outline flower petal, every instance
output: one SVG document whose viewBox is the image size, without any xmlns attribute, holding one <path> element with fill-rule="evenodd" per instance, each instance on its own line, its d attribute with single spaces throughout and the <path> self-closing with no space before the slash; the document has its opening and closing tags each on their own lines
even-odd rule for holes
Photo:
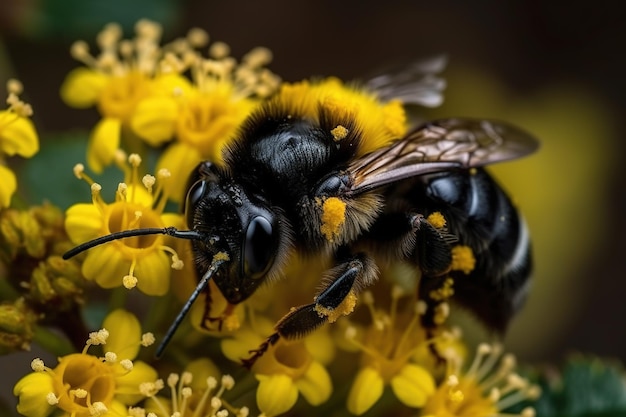
<svg viewBox="0 0 626 417">
<path fill-rule="evenodd" d="M 423 367 L 412 364 L 406 364 L 397 375 L 392 378 L 391 382 L 391 386 L 396 397 L 404 404 L 410 407 L 423 407 L 429 396 L 435 392 L 435 383 L 431 374 Z"/>
<path fill-rule="evenodd" d="M 97 207 L 92 204 L 75 204 L 66 211 L 65 222 L 65 228 L 71 241 L 76 244 L 82 243 L 103 234 L 103 226 L 102 217 Z"/>
<path fill-rule="evenodd" d="M 171 259 L 166 253 L 156 247 L 151 253 L 138 259 L 134 274 L 138 278 L 137 287 L 146 294 L 156 296 L 164 295 L 168 292 L 170 285 L 171 263 Z"/>
<path fill-rule="evenodd" d="M 361 415 L 371 408 L 379 399 L 382 395 L 384 388 L 384 381 L 377 371 L 370 367 L 366 367 L 361 369 L 355 378 L 348 397 L 347 403 L 347 407 L 350 412 L 356 415 Z"/>
<path fill-rule="evenodd" d="M 207 358 L 198 358 L 188 363 L 185 368 L 185 371 L 192 373 L 194 377 L 188 385 L 194 390 L 203 391 L 207 386 L 207 378 L 211 376 L 219 380 L 222 374 L 217 365 Z"/>
<path fill-rule="evenodd" d="M 296 380 L 296 385 L 303 396 L 311 405 L 316 406 L 321 404 L 328 400 L 333 390 L 332 382 L 326 368 L 321 363 L 313 361 L 303 377 Z"/>
<path fill-rule="evenodd" d="M 125 375 L 116 378 L 116 399 L 127 405 L 132 405 L 144 398 L 145 398 L 139 391 L 139 387 L 141 383 L 152 382 L 158 378 L 158 374 L 154 368 L 142 361 L 135 361 L 133 364 L 133 369 Z"/>
<path fill-rule="evenodd" d="M 60 89 L 60 94 L 63 101 L 71 107 L 80 108 L 86 108 L 94 105 L 101 95 L 102 91 L 108 80 L 108 77 L 102 73 L 84 67 L 80 67 L 71 71 L 66 77 Z"/>
<path fill-rule="evenodd" d="M 188 178 L 191 173 L 203 159 L 199 152 L 195 148 L 183 143 L 174 143 L 167 148 L 161 156 L 157 164 L 157 170 L 164 169 L 168 169 L 172 175 L 163 185 L 168 197 L 175 202 L 182 202 L 185 196 Z"/>
<path fill-rule="evenodd" d="M 179 105 L 173 97 L 150 97 L 143 100 L 137 105 L 130 122 L 132 130 L 139 136 L 152 146 L 158 146 L 171 139 L 174 134 L 179 109 Z"/>
<path fill-rule="evenodd" d="M 103 350 L 113 352 L 117 355 L 118 360 L 128 359 L 133 360 L 139 352 L 141 335 L 141 325 L 135 315 L 123 309 L 116 309 L 108 314 L 104 320 L 102 326 L 109 331 L 109 337 Z"/>
<path fill-rule="evenodd" d="M 0 111 L 0 151 L 5 154 L 11 156 L 16 154 L 28 158 L 33 156 L 39 149 L 39 141 L 37 133 L 31 120 L 8 111 Z"/>
<path fill-rule="evenodd" d="M 17 183 L 15 175 L 11 170 L 4 166 L 0 165 L 0 208 L 4 208 L 9 206 L 11 201 L 12 196 L 15 192 L 17 188 Z"/>
<path fill-rule="evenodd" d="M 101 173 L 105 167 L 112 162 L 116 151 L 119 147 L 121 131 L 121 120 L 116 118 L 102 118 L 94 128 L 89 139 L 87 151 L 87 163 L 92 170 L 97 173 Z"/>
<path fill-rule="evenodd" d="M 123 277 L 128 274 L 130 266 L 130 261 L 123 259 L 115 244 L 106 244 L 91 249 L 87 254 L 82 266 L 82 272 L 85 277 L 90 280 L 94 280 L 97 284 L 103 288 L 113 288 L 121 286 Z"/>
<path fill-rule="evenodd" d="M 297 401 L 298 395 L 298 390 L 292 379 L 288 376 L 283 374 L 276 374 L 274 375 L 255 375 L 260 382 L 256 394 L 257 404 L 260 410 L 269 417 L 281 414 L 291 409 Z"/>
<path fill-rule="evenodd" d="M 22 415 L 29 417 L 47 417 L 55 408 L 50 406 L 46 399 L 47 394 L 54 392 L 53 380 L 47 372 L 34 372 L 25 376 L 16 383 L 13 390 L 14 395 L 19 397 L 19 401 L 17 405 L 17 411 Z"/>
</svg>

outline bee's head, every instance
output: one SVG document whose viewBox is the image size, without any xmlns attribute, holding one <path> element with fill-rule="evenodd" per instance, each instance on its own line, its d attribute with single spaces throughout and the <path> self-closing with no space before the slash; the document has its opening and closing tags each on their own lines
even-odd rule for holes
<svg viewBox="0 0 626 417">
<path fill-rule="evenodd" d="M 207 239 L 192 240 L 198 271 L 201 275 L 208 267 L 217 253 L 225 252 L 231 261 L 223 265 L 213 278 L 216 284 L 229 303 L 233 304 L 240 303 L 251 295 L 266 278 L 277 273 L 279 269 L 277 258 L 287 251 L 286 244 L 285 222 L 280 214 L 275 212 L 261 196 L 246 192 L 242 187 L 224 176 L 214 172 L 209 175 L 203 175 L 190 186 L 187 194 L 185 208 L 188 227 Z"/>
</svg>

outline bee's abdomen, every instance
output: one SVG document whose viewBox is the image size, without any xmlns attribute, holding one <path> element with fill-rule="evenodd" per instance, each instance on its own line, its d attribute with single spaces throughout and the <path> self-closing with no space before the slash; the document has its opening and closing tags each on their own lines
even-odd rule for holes
<svg viewBox="0 0 626 417">
<path fill-rule="evenodd" d="M 455 299 L 472 310 L 486 323 L 497 330 L 504 331 L 510 319 L 521 306 L 526 296 L 532 265 L 529 234 L 525 222 L 502 188 L 482 168 L 470 171 L 447 172 L 422 178 L 423 186 L 420 204 L 427 214 L 434 211 L 440 211 L 447 220 L 450 232 L 459 238 L 459 243 L 471 247 L 476 259 L 475 269 L 468 275 L 455 271 Z"/>
</svg>

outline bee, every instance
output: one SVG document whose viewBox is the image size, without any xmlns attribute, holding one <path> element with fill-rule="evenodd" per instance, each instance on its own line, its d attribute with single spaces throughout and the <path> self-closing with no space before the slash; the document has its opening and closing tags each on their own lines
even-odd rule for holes
<svg viewBox="0 0 626 417">
<path fill-rule="evenodd" d="M 484 165 L 522 157 L 535 151 L 539 143 L 528 133 L 507 123 L 491 120 L 454 118 L 426 122 L 407 131 L 403 103 L 437 105 L 443 85 L 435 75 L 441 65 L 421 65 L 411 68 L 411 75 L 380 76 L 357 88 L 332 79 L 288 85 L 254 111 L 224 151 L 224 164 L 203 161 L 190 176 L 184 207 L 188 229 L 133 229 L 104 236 L 71 249 L 63 257 L 68 258 L 97 245 L 132 236 L 160 234 L 191 240 L 199 283 L 156 350 L 159 357 L 196 299 L 212 279 L 231 307 L 245 301 L 264 283 L 280 277 L 291 251 L 305 257 L 326 256 L 334 261 L 310 303 L 292 308 L 276 325 L 274 332 L 245 362 L 248 366 L 281 338 L 296 339 L 335 319 L 334 313 L 378 279 L 380 263 L 406 262 L 420 271 L 419 296 L 432 306 L 437 303 L 427 295 L 448 277 L 465 273 L 451 270 L 454 245 L 469 246 L 476 262 L 474 268 L 454 283 L 454 298 L 490 327 L 502 333 L 527 296 L 532 264 L 529 233 L 523 219 L 505 192 L 485 170 Z M 447 226 L 440 228 L 427 219 L 434 213 L 442 214 Z M 433 320 L 432 314 L 424 314 L 425 323 Z"/>
</svg>

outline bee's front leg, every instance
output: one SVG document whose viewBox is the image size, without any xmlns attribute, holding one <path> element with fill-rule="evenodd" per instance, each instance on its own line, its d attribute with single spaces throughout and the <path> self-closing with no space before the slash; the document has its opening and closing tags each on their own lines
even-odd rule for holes
<svg viewBox="0 0 626 417">
<path fill-rule="evenodd" d="M 326 322 L 335 322 L 340 316 L 351 314 L 356 302 L 356 295 L 365 287 L 370 285 L 378 277 L 378 270 L 373 260 L 363 254 L 359 254 L 331 269 L 322 281 L 323 288 L 314 298 L 313 303 L 308 304 L 293 308 L 276 324 L 274 333 L 257 349 L 250 352 L 253 356 L 242 361 L 245 367 L 251 367 L 257 359 L 265 353 L 270 346 L 275 344 L 280 338 L 291 339 L 296 339 L 304 336 L 316 329 Z"/>
</svg>

